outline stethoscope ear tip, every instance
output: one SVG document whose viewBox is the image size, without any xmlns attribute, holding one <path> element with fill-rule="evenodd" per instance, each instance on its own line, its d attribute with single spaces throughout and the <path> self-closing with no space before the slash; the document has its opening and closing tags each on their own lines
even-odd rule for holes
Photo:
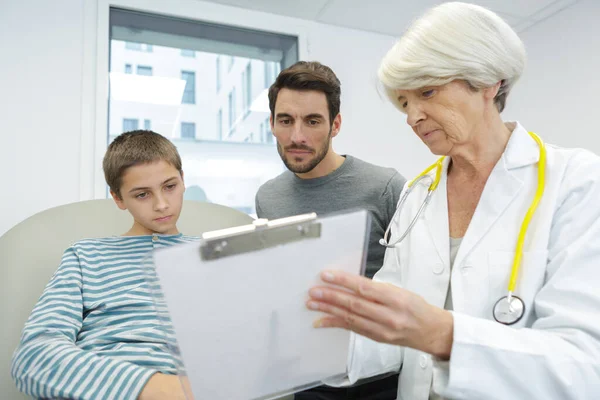
<svg viewBox="0 0 600 400">
<path fill-rule="evenodd" d="M 381 238 L 379 241 L 379 244 L 383 246 L 387 247 L 387 241 L 385 239 Z"/>
</svg>

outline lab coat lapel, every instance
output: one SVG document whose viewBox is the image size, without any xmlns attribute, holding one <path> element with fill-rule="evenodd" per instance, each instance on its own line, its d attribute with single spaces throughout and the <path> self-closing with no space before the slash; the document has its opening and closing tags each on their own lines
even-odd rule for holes
<svg viewBox="0 0 600 400">
<path fill-rule="evenodd" d="M 505 151 L 493 170 L 487 181 L 476 209 L 462 242 L 455 260 L 455 265 L 460 265 L 473 249 L 489 230 L 500 218 L 508 207 L 515 199 L 520 192 L 528 169 L 523 167 L 536 163 L 539 159 L 539 149 L 537 144 L 521 126 L 517 125 L 510 138 Z"/>
</svg>

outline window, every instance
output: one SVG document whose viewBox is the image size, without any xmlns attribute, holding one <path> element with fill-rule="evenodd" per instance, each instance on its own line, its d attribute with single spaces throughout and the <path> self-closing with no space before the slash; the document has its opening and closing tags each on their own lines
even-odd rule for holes
<svg viewBox="0 0 600 400">
<path fill-rule="evenodd" d="M 151 52 L 153 51 L 153 47 L 151 44 L 147 44 L 135 42 L 125 42 L 125 48 L 128 50 L 140 51 Z"/>
<path fill-rule="evenodd" d="M 123 117 L 122 130 L 124 132 L 132 131 L 138 129 L 138 119 L 124 118 Z"/>
<path fill-rule="evenodd" d="M 216 61 L 216 88 L 217 92 L 219 92 L 221 87 L 221 56 L 217 56 Z"/>
<path fill-rule="evenodd" d="M 181 125 L 181 138 L 190 139 L 195 139 L 196 137 L 196 130 L 195 123 L 187 122 L 182 122 Z"/>
<path fill-rule="evenodd" d="M 244 112 L 248 111 L 250 107 L 252 100 L 252 66 L 250 61 L 246 67 L 242 76 L 243 90 Z"/>
<path fill-rule="evenodd" d="M 264 123 L 263 138 L 263 142 L 268 143 L 273 143 L 274 139 L 273 135 L 271 131 L 270 122 L 270 117 L 267 117 Z"/>
<path fill-rule="evenodd" d="M 136 71 L 137 75 L 152 76 L 152 67 L 148 66 L 138 65 L 136 69 Z"/>
<path fill-rule="evenodd" d="M 271 67 L 269 62 L 264 62 L 264 86 L 265 88 L 269 88 L 272 83 L 272 80 L 271 75 L 272 75 L 271 71 Z"/>
<path fill-rule="evenodd" d="M 125 48 L 129 50 L 133 50 L 140 51 L 142 50 L 142 45 L 141 43 L 127 42 L 125 44 Z"/>
<path fill-rule="evenodd" d="M 181 71 L 181 78 L 186 82 L 182 100 L 182 103 L 187 104 L 195 104 L 195 72 L 187 71 Z"/>
<path fill-rule="evenodd" d="M 194 58 L 195 56 L 195 51 L 191 50 L 183 49 L 181 49 L 181 55 L 185 57 L 190 57 Z"/>
<path fill-rule="evenodd" d="M 177 8 L 173 8 L 173 15 L 165 16 L 120 8 L 110 8 L 109 23 L 110 45 L 108 49 L 109 91 L 106 131 L 98 133 L 97 143 L 108 143 L 125 130 L 150 129 L 165 136 L 177 146 L 182 159 L 188 189 L 184 195 L 185 199 L 200 198 L 254 214 L 254 198 L 259 185 L 285 171 L 268 127 L 269 110 L 265 100 L 263 82 L 272 80 L 280 67 L 284 68 L 298 61 L 298 40 L 297 36 L 202 22 L 202 15 L 195 14 L 188 19 Z M 103 149 L 98 149 L 98 159 L 94 160 L 96 183 L 95 196 L 108 196 L 105 183 L 100 181 Z M 128 72 L 137 76 L 124 75 L 124 69 Z"/>
<path fill-rule="evenodd" d="M 219 109 L 217 115 L 217 135 L 219 140 L 221 140 L 223 137 L 223 122 L 222 120 L 223 116 L 222 109 Z"/>
<path fill-rule="evenodd" d="M 264 87 L 269 88 L 273 84 L 279 73 L 281 69 L 281 65 L 279 63 L 266 61 L 264 64 Z"/>
<path fill-rule="evenodd" d="M 228 98 L 229 120 L 229 130 L 231 131 L 233 128 L 235 123 L 236 117 L 236 105 L 235 90 L 235 86 L 229 94 Z"/>
<path fill-rule="evenodd" d="M 132 74 L 132 65 L 130 64 L 125 64 L 125 68 L 124 70 L 126 74 Z"/>
</svg>

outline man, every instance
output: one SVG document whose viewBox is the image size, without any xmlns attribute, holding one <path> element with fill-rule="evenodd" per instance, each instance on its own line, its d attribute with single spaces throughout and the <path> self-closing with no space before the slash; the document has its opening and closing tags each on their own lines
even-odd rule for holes
<svg viewBox="0 0 600 400">
<path fill-rule="evenodd" d="M 256 209 L 258 217 L 272 219 L 312 212 L 322 215 L 353 208 L 367 209 L 371 213 L 372 221 L 367 261 L 366 276 L 371 278 L 382 265 L 385 248 L 378 243 L 393 216 L 401 192 L 406 180 L 394 169 L 377 166 L 348 155 L 337 154 L 332 148 L 332 140 L 340 131 L 342 120 L 340 112 L 341 85 L 334 72 L 328 67 L 317 62 L 299 62 L 281 72 L 269 90 L 270 121 L 272 131 L 277 141 L 277 149 L 288 170 L 260 187 L 256 196 Z M 397 375 L 363 382 L 348 388 L 321 387 L 295 394 L 295 400 L 355 399 L 372 400 L 396 399 Z"/>
</svg>

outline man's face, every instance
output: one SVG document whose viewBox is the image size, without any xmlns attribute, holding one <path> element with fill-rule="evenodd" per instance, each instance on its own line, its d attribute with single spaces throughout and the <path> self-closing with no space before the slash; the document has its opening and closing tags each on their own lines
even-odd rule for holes
<svg viewBox="0 0 600 400">
<path fill-rule="evenodd" d="M 271 129 L 277 141 L 277 148 L 283 162 L 290 171 L 299 174 L 304 174 L 313 170 L 327 155 L 331 148 L 331 138 L 338 134 L 341 122 L 341 116 L 336 116 L 332 125 L 329 119 L 329 111 L 326 96 L 323 92 L 315 91 L 302 91 L 283 88 L 278 92 L 274 113 L 271 117 Z"/>
</svg>

